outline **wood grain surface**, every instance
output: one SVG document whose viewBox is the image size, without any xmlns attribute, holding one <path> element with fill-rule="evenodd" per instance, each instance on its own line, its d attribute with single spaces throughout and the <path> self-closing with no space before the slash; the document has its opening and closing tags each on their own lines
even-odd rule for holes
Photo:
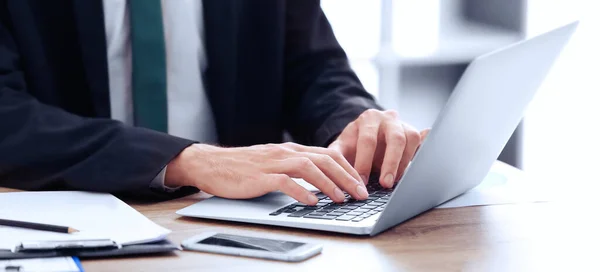
<svg viewBox="0 0 600 272">
<path fill-rule="evenodd" d="M 600 271 L 600 248 L 600 209 L 586 201 L 565 201 L 440 209 L 435 209 L 391 229 L 375 237 L 362 237 L 314 231 L 186 218 L 176 215 L 175 211 L 203 199 L 207 195 L 197 194 L 183 198 L 159 203 L 138 203 L 127 201 L 130 205 L 155 222 L 173 231 L 168 238 L 176 243 L 197 234 L 207 231 L 287 237 L 323 244 L 324 248 L 321 254 L 301 263 L 290 263 L 204 253 L 180 251 L 167 255 L 91 260 L 86 260 L 82 263 L 86 271 L 298 271 Z M 16 191 L 0 188 L 0 192 Z"/>
</svg>

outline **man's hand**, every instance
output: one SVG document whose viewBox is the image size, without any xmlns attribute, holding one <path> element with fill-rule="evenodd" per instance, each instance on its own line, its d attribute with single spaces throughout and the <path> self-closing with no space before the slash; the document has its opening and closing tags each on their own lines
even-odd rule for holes
<svg viewBox="0 0 600 272">
<path fill-rule="evenodd" d="M 333 143 L 328 148 L 341 152 L 350 163 L 354 165 L 364 183 L 368 183 L 369 175 L 372 171 L 380 173 L 379 181 L 382 186 L 390 188 L 395 182 L 399 180 L 429 130 L 420 132 L 411 126 L 400 121 L 396 112 L 391 111 L 367 110 L 354 121 L 348 125 Z"/>
<path fill-rule="evenodd" d="M 222 197 L 236 199 L 251 198 L 261 196 L 270 192 L 279 190 L 305 204 L 314 205 L 319 201 L 315 195 L 296 183 L 290 178 L 301 178 L 315 186 L 334 201 L 341 202 L 345 199 L 344 191 L 348 192 L 351 196 L 357 199 L 366 199 L 368 195 L 365 186 L 360 180 L 359 174 L 345 158 L 342 154 L 332 149 L 304 146 L 291 143 L 272 144 L 235 148 L 224 148 L 200 144 L 190 146 L 182 152 L 168 165 L 164 184 L 171 187 L 180 186 L 194 186 L 207 193 Z"/>
</svg>

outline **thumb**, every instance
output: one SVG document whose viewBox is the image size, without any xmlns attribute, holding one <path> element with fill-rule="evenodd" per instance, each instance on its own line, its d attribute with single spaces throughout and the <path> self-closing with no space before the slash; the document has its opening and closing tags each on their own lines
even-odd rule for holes
<svg viewBox="0 0 600 272">
<path fill-rule="evenodd" d="M 427 137 L 431 129 L 429 128 L 425 129 L 420 132 L 421 139 L 421 142 Z"/>
<path fill-rule="evenodd" d="M 355 160 L 354 156 L 354 152 L 347 147 L 345 148 L 341 141 L 338 139 L 329 145 L 328 148 L 336 151 L 342 154 L 343 157 L 352 165 L 354 165 L 354 160 Z"/>
<path fill-rule="evenodd" d="M 330 149 L 331 149 L 335 150 L 339 152 L 343 151 L 341 149 L 341 145 L 339 140 L 336 140 L 332 142 L 328 147 Z"/>
<path fill-rule="evenodd" d="M 428 135 L 431 129 L 430 128 L 426 128 L 428 129 L 425 129 L 421 131 L 420 132 L 421 140 L 421 144 L 418 145 L 420 146 L 418 146 L 416 151 L 415 152 L 415 156 L 416 154 L 419 150 L 421 146 L 421 145 L 425 139 Z M 414 159 L 414 156 L 413 157 Z"/>
</svg>

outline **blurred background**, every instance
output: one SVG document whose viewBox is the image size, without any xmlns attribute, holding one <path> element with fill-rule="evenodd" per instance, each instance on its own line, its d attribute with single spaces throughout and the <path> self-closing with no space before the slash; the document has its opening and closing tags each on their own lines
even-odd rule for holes
<svg viewBox="0 0 600 272">
<path fill-rule="evenodd" d="M 597 191 L 586 190 L 582 187 L 600 189 L 600 178 L 595 171 L 600 163 L 600 1 L 592 0 L 345 0 L 322 0 L 322 6 L 333 27 L 337 38 L 346 51 L 356 72 L 365 86 L 386 108 L 398 110 L 403 119 L 420 129 L 430 127 L 467 65 L 477 56 L 525 38 L 539 34 L 575 20 L 580 20 L 580 25 L 572 40 L 554 66 L 527 112 L 524 120 L 501 155 L 501 160 L 523 169 L 529 174 L 547 182 L 548 187 L 558 191 L 573 192 L 580 196 L 586 193 L 597 195 Z"/>
</svg>

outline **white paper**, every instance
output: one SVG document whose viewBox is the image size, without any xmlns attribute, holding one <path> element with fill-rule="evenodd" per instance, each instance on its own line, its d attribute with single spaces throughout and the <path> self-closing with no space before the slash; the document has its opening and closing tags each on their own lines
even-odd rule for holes
<svg viewBox="0 0 600 272">
<path fill-rule="evenodd" d="M 55 257 L 51 258 L 27 259 L 5 260 L 0 260 L 0 271 L 4 271 L 7 266 L 16 266 L 20 267 L 19 272 L 77 272 L 81 271 L 75 261 L 72 257 Z"/>
<path fill-rule="evenodd" d="M 553 200 L 553 197 L 547 187 L 533 179 L 526 178 L 521 171 L 513 167 L 497 161 L 481 184 L 461 195 L 437 207 L 438 208 L 452 208 L 472 206 L 493 205 L 524 203 L 544 202 Z"/>
<path fill-rule="evenodd" d="M 122 245 L 141 243 L 162 240 L 170 231 L 156 224 L 120 200 L 109 194 L 66 191 L 62 192 L 22 192 L 0 193 L 0 218 L 73 227 L 81 232 L 67 234 L 10 227 L 0 226 L 0 249 L 12 249 L 23 241 L 34 241 L 96 239 L 110 239 Z"/>
</svg>

